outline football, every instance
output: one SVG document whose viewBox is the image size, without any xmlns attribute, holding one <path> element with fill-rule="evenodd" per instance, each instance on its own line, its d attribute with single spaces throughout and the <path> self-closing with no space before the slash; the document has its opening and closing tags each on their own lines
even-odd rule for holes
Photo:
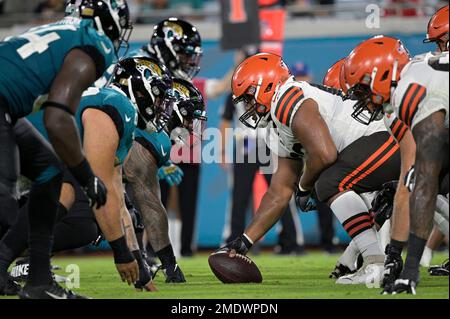
<svg viewBox="0 0 450 319">
<path fill-rule="evenodd" d="M 249 257 L 238 254 L 232 259 L 225 250 L 222 252 L 217 252 L 210 255 L 208 260 L 210 268 L 217 278 L 224 283 L 262 283 L 262 276 L 260 271 L 254 262 Z"/>
</svg>

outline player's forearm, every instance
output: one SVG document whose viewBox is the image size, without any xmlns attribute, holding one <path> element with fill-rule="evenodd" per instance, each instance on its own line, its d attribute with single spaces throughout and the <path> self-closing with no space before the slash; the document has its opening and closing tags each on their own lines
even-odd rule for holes
<svg viewBox="0 0 450 319">
<path fill-rule="evenodd" d="M 168 220 L 166 212 L 161 202 L 159 193 L 160 189 L 157 177 L 157 172 L 158 168 L 154 159 L 150 153 L 135 141 L 128 157 L 124 167 L 124 171 L 128 184 L 127 188 L 137 203 L 134 203 L 141 213 L 148 236 L 153 248 L 157 251 L 168 246 L 170 243 L 168 232 Z"/>
<path fill-rule="evenodd" d="M 48 133 L 50 141 L 59 158 L 70 167 L 74 167 L 81 163 L 84 157 L 77 127 L 73 116 L 62 110 L 55 108 L 49 107 L 44 110 L 44 123 Z"/>
<path fill-rule="evenodd" d="M 402 177 L 398 185 L 394 199 L 393 213 L 391 219 L 392 223 L 391 232 L 391 238 L 400 241 L 405 242 L 408 240 L 409 230 L 409 197 L 410 195 L 408 189 L 404 186 Z"/>
<path fill-rule="evenodd" d="M 127 209 L 124 207 L 121 211 L 123 229 L 126 237 L 128 247 L 130 251 L 134 251 L 139 250 L 139 244 L 138 244 L 131 217 Z"/>
<path fill-rule="evenodd" d="M 289 203 L 292 193 L 289 195 L 287 194 L 283 195 L 277 194 L 269 189 L 264 196 L 254 218 L 251 223 L 246 230 L 245 233 L 253 242 L 257 241 L 266 234 L 273 225 L 280 219 Z"/>
<path fill-rule="evenodd" d="M 323 170 L 324 170 L 330 165 L 330 162 L 325 162 L 314 159 L 310 156 L 306 161 L 303 173 L 300 179 L 300 184 L 303 189 L 310 190 L 314 188 L 315 183 L 319 177 Z"/>
<path fill-rule="evenodd" d="M 93 209 L 94 211 L 95 217 L 106 240 L 109 242 L 113 241 L 125 235 L 124 234 L 122 227 L 121 213 L 120 208 L 120 197 L 115 188 L 113 183 L 105 183 L 108 190 L 108 195 L 106 204 L 99 209 Z"/>
<path fill-rule="evenodd" d="M 170 239 L 168 235 L 168 219 L 166 211 L 163 206 L 160 199 L 155 191 L 148 187 L 140 187 L 138 183 L 129 183 L 133 198 L 135 198 L 137 202 L 136 204 L 140 211 L 141 212 L 148 238 L 154 250 L 158 251 L 166 247 L 170 244 Z"/>
</svg>

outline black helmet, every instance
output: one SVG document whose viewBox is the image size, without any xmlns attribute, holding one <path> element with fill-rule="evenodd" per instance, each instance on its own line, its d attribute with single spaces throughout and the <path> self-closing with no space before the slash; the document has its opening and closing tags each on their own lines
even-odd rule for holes
<svg viewBox="0 0 450 319">
<path fill-rule="evenodd" d="M 101 31 L 113 41 L 117 52 L 121 46 L 122 47 L 128 48 L 128 41 L 133 27 L 130 18 L 129 9 L 126 0 L 69 0 L 66 7 L 66 15 L 77 16 L 84 19 L 90 19 L 94 21 L 94 24 L 97 30 Z"/>
<path fill-rule="evenodd" d="M 201 93 L 193 84 L 188 81 L 181 78 L 173 78 L 173 87 L 172 91 L 173 99 L 173 109 L 171 118 L 167 127 L 172 137 L 181 141 L 186 144 L 191 144 L 196 143 L 201 140 L 201 136 L 204 128 L 204 123 L 207 119 L 205 108 L 205 103 Z M 189 142 L 190 135 L 194 140 Z"/>
<path fill-rule="evenodd" d="M 171 115 L 170 101 L 172 86 L 172 80 L 168 74 L 167 68 L 159 63 L 156 59 L 149 57 L 133 57 L 120 60 L 116 65 L 113 75 L 109 81 L 108 85 L 118 88 L 126 94 L 136 107 L 138 114 L 138 127 L 141 129 L 155 130 L 160 131 L 165 127 Z"/>
<path fill-rule="evenodd" d="M 196 28 L 186 21 L 175 18 L 169 18 L 158 23 L 154 28 L 152 37 L 148 46 L 149 51 L 153 52 L 157 55 L 161 62 L 165 64 L 172 73 L 173 76 L 180 77 L 189 80 L 193 78 L 199 71 L 200 59 L 203 53 L 201 45 L 201 38 L 199 33 Z"/>
</svg>

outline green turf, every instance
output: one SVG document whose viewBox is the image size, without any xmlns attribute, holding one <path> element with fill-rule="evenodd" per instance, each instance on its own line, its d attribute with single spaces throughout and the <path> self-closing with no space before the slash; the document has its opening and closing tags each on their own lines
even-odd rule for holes
<svg viewBox="0 0 450 319">
<path fill-rule="evenodd" d="M 63 275 L 65 267 L 70 264 L 77 264 L 80 268 L 81 279 L 79 289 L 73 289 L 79 293 L 94 298 L 179 298 L 183 299 L 202 298 L 224 299 L 229 298 L 275 298 L 279 299 L 306 298 L 329 298 L 333 299 L 354 298 L 374 299 L 399 298 L 449 298 L 449 284 L 448 277 L 431 277 L 426 273 L 426 269 L 422 269 L 421 280 L 417 296 L 400 295 L 394 296 L 383 296 L 379 294 L 380 289 L 369 289 L 364 286 L 347 286 L 337 285 L 327 277 L 339 255 L 328 255 L 317 252 L 312 252 L 302 257 L 280 257 L 269 254 L 252 257 L 261 270 L 264 279 L 262 284 L 225 285 L 218 281 L 210 271 L 207 261 L 207 255 L 203 254 L 195 258 L 181 259 L 179 263 L 186 276 L 188 284 L 165 284 L 161 272 L 155 280 L 159 291 L 154 293 L 140 293 L 122 283 L 116 273 L 110 256 L 91 257 L 67 257 L 55 258 L 52 262 L 64 268 L 56 273 Z M 439 253 L 433 257 L 433 263 L 440 263 L 446 258 L 446 254 Z"/>
</svg>

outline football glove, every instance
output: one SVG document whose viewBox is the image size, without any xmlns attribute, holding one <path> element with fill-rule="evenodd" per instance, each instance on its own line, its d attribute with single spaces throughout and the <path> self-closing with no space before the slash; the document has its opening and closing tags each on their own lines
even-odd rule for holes
<svg viewBox="0 0 450 319">
<path fill-rule="evenodd" d="M 408 171 L 405 176 L 404 183 L 404 184 L 408 189 L 411 193 L 413 191 L 415 184 L 415 169 L 414 164 Z"/>
<path fill-rule="evenodd" d="M 169 185 L 170 186 L 179 185 L 181 182 L 184 175 L 183 171 L 176 165 L 174 164 L 169 160 L 158 170 L 158 179 L 161 180 L 166 180 L 166 181 Z"/>
<path fill-rule="evenodd" d="M 316 210 L 317 206 L 317 203 L 313 197 L 312 199 L 312 192 L 310 191 L 302 191 L 297 184 L 295 184 L 296 190 L 295 195 L 295 199 L 297 207 L 301 209 L 302 212 L 307 212 L 311 211 Z"/>
<path fill-rule="evenodd" d="M 373 214 L 375 222 L 379 225 L 380 229 L 382 227 L 386 220 L 390 219 L 392 215 L 393 209 L 394 199 L 398 182 L 399 181 L 392 181 L 386 183 L 382 185 L 382 189 L 377 193 L 371 204 L 372 208 L 371 209 L 371 213 Z"/>
<path fill-rule="evenodd" d="M 107 197 L 107 189 L 103 182 L 97 177 L 96 176 L 92 176 L 89 180 L 85 187 L 83 188 L 88 198 L 90 203 L 90 207 L 94 207 L 98 210 L 101 206 L 105 205 Z"/>
<path fill-rule="evenodd" d="M 240 236 L 234 240 L 228 243 L 224 246 L 217 250 L 216 252 L 220 252 L 224 251 L 229 252 L 232 250 L 236 251 L 236 253 L 242 255 L 246 255 L 251 248 L 253 244 L 249 241 L 245 235 Z"/>
</svg>

